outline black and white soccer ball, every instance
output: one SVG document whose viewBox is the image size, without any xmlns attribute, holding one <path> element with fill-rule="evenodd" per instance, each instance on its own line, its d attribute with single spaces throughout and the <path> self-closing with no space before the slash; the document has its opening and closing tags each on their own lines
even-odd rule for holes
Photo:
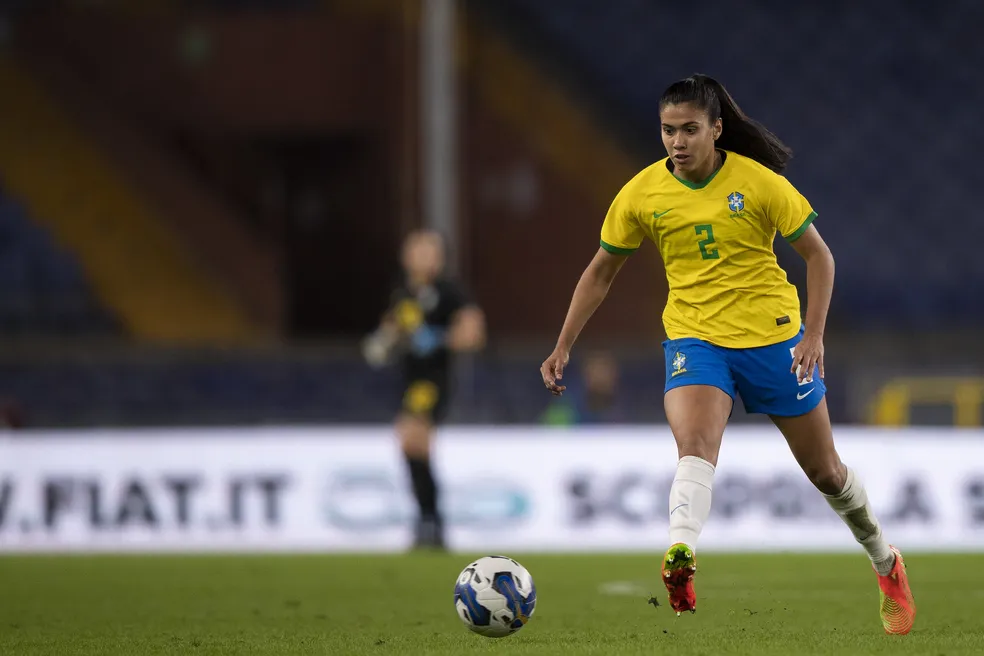
<svg viewBox="0 0 984 656">
<path fill-rule="evenodd" d="M 487 637 L 504 637 L 512 634 L 524 627 L 534 613 L 536 602 L 536 589 L 530 573 L 514 559 L 503 556 L 485 556 L 468 565 L 459 575 L 454 588 L 454 601 L 457 614 L 465 626 L 474 632 Z"/>
</svg>

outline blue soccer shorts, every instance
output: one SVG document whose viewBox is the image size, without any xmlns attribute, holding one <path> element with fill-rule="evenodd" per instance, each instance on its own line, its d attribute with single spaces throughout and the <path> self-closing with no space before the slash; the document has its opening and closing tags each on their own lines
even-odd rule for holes
<svg viewBox="0 0 984 656">
<path fill-rule="evenodd" d="M 799 383 L 795 373 L 790 372 L 793 349 L 802 338 L 804 330 L 802 326 L 797 335 L 780 343 L 756 348 L 728 348 L 717 346 L 696 338 L 669 339 L 663 343 L 666 363 L 666 376 L 665 391 L 688 385 L 707 385 L 719 388 L 734 399 L 739 394 L 747 412 L 779 416 L 798 416 L 813 410 L 825 395 L 826 388 L 819 374 L 819 368 L 815 367 L 812 378 Z"/>
</svg>

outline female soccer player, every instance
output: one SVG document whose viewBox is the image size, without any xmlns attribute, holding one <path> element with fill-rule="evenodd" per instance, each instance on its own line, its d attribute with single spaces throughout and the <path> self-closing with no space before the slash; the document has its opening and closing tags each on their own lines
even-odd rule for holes
<svg viewBox="0 0 984 656">
<path fill-rule="evenodd" d="M 443 523 L 438 504 L 438 491 L 431 465 L 431 438 L 435 425 L 442 420 L 450 401 L 452 357 L 454 353 L 479 351 L 485 344 L 485 315 L 478 306 L 469 301 L 459 286 L 444 274 L 445 259 L 443 238 L 437 233 L 426 229 L 409 234 L 403 246 L 402 261 L 405 277 L 393 292 L 390 305 L 379 327 L 363 346 L 365 355 L 370 364 L 382 364 L 395 351 L 401 351 L 404 383 L 401 406 L 396 421 L 396 431 L 399 436 L 419 509 L 414 541 L 416 548 L 444 548 Z"/>
<path fill-rule="evenodd" d="M 816 215 L 808 202 L 781 174 L 792 153 L 776 136 L 743 113 L 722 85 L 707 76 L 697 75 L 672 84 L 663 94 L 659 106 L 663 142 L 669 156 L 643 170 L 623 187 L 610 207 L 601 231 L 601 247 L 578 281 L 556 348 L 540 368 L 544 384 L 555 395 L 563 394 L 562 375 L 576 338 L 604 298 L 628 255 L 647 237 L 659 246 L 670 290 L 662 321 L 669 340 L 663 343 L 666 362 L 665 411 L 678 448 L 679 461 L 670 493 L 670 546 L 663 560 L 662 574 L 673 610 L 695 612 L 695 546 L 711 507 L 712 483 L 722 438 L 737 393 L 749 413 L 767 413 L 784 436 L 798 463 L 867 552 L 877 573 L 881 594 L 881 619 L 887 633 L 904 634 L 911 629 L 916 611 L 901 553 L 886 542 L 861 482 L 841 461 L 835 448 L 825 400 L 823 335 L 834 276 L 834 261 L 813 222 Z M 772 246 L 777 229 L 807 262 L 808 308 L 803 326 L 796 290 L 778 264 Z"/>
</svg>

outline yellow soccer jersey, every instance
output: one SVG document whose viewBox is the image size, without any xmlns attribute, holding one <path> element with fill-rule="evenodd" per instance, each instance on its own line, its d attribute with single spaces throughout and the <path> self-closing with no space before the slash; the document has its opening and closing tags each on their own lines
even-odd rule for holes
<svg viewBox="0 0 984 656">
<path fill-rule="evenodd" d="M 795 287 L 789 282 L 772 249 L 777 229 L 790 243 L 800 237 L 817 216 L 808 202 L 786 179 L 749 158 L 727 151 L 722 167 L 704 183 L 696 184 L 681 180 L 669 171 L 666 158 L 648 167 L 627 183 L 617 195 L 606 217 L 601 234 L 601 246 L 614 254 L 628 254 L 639 248 L 645 236 L 655 241 L 661 253 L 670 291 L 662 318 L 668 339 L 695 337 L 726 348 L 746 348 L 770 345 L 793 337 L 801 326 L 800 307 Z"/>
</svg>

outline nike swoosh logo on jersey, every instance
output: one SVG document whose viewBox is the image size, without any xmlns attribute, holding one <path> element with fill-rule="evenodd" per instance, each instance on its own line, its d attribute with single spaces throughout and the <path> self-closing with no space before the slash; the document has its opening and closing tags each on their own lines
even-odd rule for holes
<svg viewBox="0 0 984 656">
<path fill-rule="evenodd" d="M 816 388 L 815 387 L 804 393 L 800 394 L 799 392 L 797 395 L 797 400 L 801 400 L 803 399 L 813 392 Z"/>
<path fill-rule="evenodd" d="M 658 212 L 654 211 L 653 216 L 654 219 L 657 219 L 666 214 L 670 211 L 672 211 L 672 208 L 671 210 L 667 210 L 663 212 Z"/>
</svg>

